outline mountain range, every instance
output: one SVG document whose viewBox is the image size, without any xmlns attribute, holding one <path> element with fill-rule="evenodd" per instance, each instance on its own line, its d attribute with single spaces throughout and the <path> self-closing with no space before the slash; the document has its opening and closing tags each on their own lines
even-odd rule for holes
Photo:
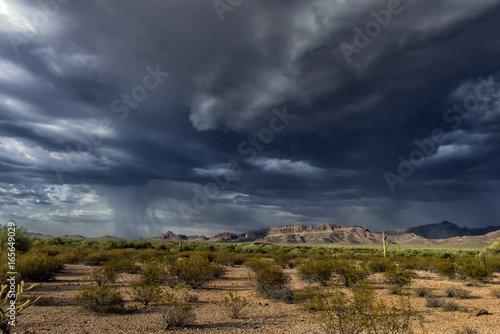
<svg viewBox="0 0 500 334">
<path fill-rule="evenodd" d="M 333 224 L 309 225 L 285 225 L 266 228 L 238 234 L 227 232 L 220 233 L 210 238 L 203 236 L 190 236 L 169 232 L 145 239 L 151 241 L 164 241 L 177 242 L 181 239 L 186 241 L 217 243 L 261 242 L 286 244 L 284 243 L 300 243 L 321 244 L 330 243 L 342 245 L 361 245 L 380 244 L 382 240 L 382 232 L 373 232 L 360 226 L 342 226 Z M 386 232 L 390 243 L 404 245 L 425 245 L 440 244 L 463 243 L 490 244 L 500 237 L 500 226 L 491 226 L 483 228 L 474 228 L 460 227 L 447 221 L 436 224 L 430 224 Z M 36 233 L 29 233 L 27 235 L 42 238 L 48 238 L 53 236 Z M 64 235 L 63 238 L 86 238 L 80 235 Z M 107 235 L 95 239 L 119 239 L 116 237 Z"/>
</svg>

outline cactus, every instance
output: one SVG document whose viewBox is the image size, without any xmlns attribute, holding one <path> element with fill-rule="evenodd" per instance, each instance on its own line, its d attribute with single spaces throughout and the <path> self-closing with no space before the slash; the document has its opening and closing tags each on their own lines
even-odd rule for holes
<svg viewBox="0 0 500 334">
<path fill-rule="evenodd" d="M 481 266 L 486 267 L 485 257 L 483 253 L 481 251 L 478 256 L 479 256 L 479 259 Z"/>
<path fill-rule="evenodd" d="M 33 305 L 41 296 L 37 298 L 32 302 L 29 300 L 21 304 L 22 298 L 24 293 L 34 288 L 37 284 L 32 285 L 26 289 L 25 287 L 24 280 L 21 283 L 17 285 L 17 290 L 15 293 L 15 299 L 11 299 L 13 291 L 9 289 L 9 285 L 5 284 L 1 286 L 0 295 L 0 329 L 3 334 L 7 334 L 11 333 L 12 327 L 15 326 L 15 322 L 17 322 L 17 317 L 21 315 L 23 310 Z"/>
<path fill-rule="evenodd" d="M 383 234 L 383 245 L 384 257 L 387 257 L 387 250 L 389 246 L 389 242 L 387 240 L 387 234 L 386 236 L 384 231 Z"/>
<path fill-rule="evenodd" d="M 182 250 L 182 234 L 179 234 L 179 252 L 183 251 Z"/>
</svg>

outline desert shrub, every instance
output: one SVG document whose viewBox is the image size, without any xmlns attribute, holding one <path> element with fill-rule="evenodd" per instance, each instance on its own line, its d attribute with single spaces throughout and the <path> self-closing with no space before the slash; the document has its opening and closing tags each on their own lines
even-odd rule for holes
<svg viewBox="0 0 500 334">
<path fill-rule="evenodd" d="M 0 225 L 0 251 L 3 251 L 14 245 L 12 242 L 13 240 L 15 244 L 15 251 L 21 253 L 27 252 L 31 247 L 32 241 L 27 235 L 27 229 L 22 226 L 15 226 L 12 222 L 4 225 Z M 14 234 L 14 236 L 11 235 Z"/>
<path fill-rule="evenodd" d="M 468 290 L 459 286 L 455 285 L 446 288 L 445 292 L 448 298 L 449 297 L 463 299 L 470 299 L 471 297 L 471 292 Z"/>
<path fill-rule="evenodd" d="M 325 291 L 312 288 L 308 286 L 301 291 L 295 291 L 293 295 L 294 303 L 298 303 L 305 307 L 306 310 L 310 312 L 322 311 L 324 305 L 322 300 L 325 296 Z"/>
<path fill-rule="evenodd" d="M 237 265 L 242 265 L 245 260 L 246 256 L 244 254 L 240 254 L 225 252 L 219 252 L 215 254 L 214 261 L 222 265 L 230 266 L 233 267 Z"/>
<path fill-rule="evenodd" d="M 434 294 L 431 288 L 422 286 L 420 286 L 415 288 L 415 293 L 420 297 L 433 297 L 434 295 Z"/>
<path fill-rule="evenodd" d="M 218 264 L 210 261 L 206 258 L 201 256 L 193 256 L 189 258 L 179 258 L 172 264 L 167 265 L 167 269 L 181 281 L 195 289 L 203 288 L 208 282 L 214 278 L 219 277 L 225 273 L 225 268 Z"/>
<path fill-rule="evenodd" d="M 116 287 L 111 286 L 107 284 L 97 285 L 89 284 L 85 284 L 77 295 L 75 299 L 78 305 L 88 311 L 99 313 L 123 313 L 125 310 L 123 297 Z"/>
<path fill-rule="evenodd" d="M 115 267 L 105 264 L 107 265 L 100 266 L 93 268 L 90 274 L 89 275 L 89 279 L 94 281 L 99 286 L 103 285 L 103 284 L 111 282 L 111 283 L 115 282 L 118 277 L 119 273 Z"/>
<path fill-rule="evenodd" d="M 388 304 L 382 299 L 377 298 L 374 288 L 366 282 L 360 282 L 353 289 L 353 296 L 351 297 L 338 288 L 324 294 L 323 298 L 316 299 L 319 304 L 314 308 L 319 309 L 319 320 L 326 333 L 412 333 L 413 323 L 417 320 L 422 327 L 421 316 L 412 308 L 408 298 L 402 298 L 396 303 Z"/>
<path fill-rule="evenodd" d="M 125 256 L 120 257 L 112 258 L 105 262 L 105 265 L 111 267 L 109 268 L 113 268 L 115 272 L 122 273 L 130 273 L 132 274 L 137 273 L 140 271 L 140 267 L 136 264 L 134 260 L 129 257 Z"/>
<path fill-rule="evenodd" d="M 294 254 L 282 253 L 275 256 L 274 255 L 274 259 L 277 265 L 278 265 L 282 268 L 294 268 L 296 264 L 295 263 L 295 259 L 298 257 Z"/>
<path fill-rule="evenodd" d="M 229 292 L 219 304 L 224 313 L 228 315 L 232 319 L 241 319 L 245 317 L 245 313 L 244 313 L 243 309 L 248 306 L 248 302 L 246 298 L 239 296 L 235 293 Z"/>
<path fill-rule="evenodd" d="M 455 330 L 455 334 L 479 334 L 479 331 L 476 330 L 470 327 L 467 326 L 461 329 L 457 329 Z"/>
<path fill-rule="evenodd" d="M 334 272 L 340 276 L 340 280 L 343 285 L 347 287 L 350 287 L 365 279 L 368 275 L 368 272 L 358 267 L 357 265 L 346 260 L 335 261 L 334 268 Z"/>
<path fill-rule="evenodd" d="M 170 293 L 165 294 L 166 304 L 164 310 L 161 315 L 165 322 L 165 329 L 169 329 L 173 327 L 180 327 L 185 326 L 190 324 L 195 321 L 196 316 L 192 310 L 192 304 Z"/>
<path fill-rule="evenodd" d="M 500 237 L 498 240 L 491 245 L 485 248 L 485 252 L 496 254 L 500 254 Z"/>
<path fill-rule="evenodd" d="M 492 288 L 491 290 L 491 294 L 493 297 L 500 298 L 500 288 Z"/>
<path fill-rule="evenodd" d="M 245 259 L 244 265 L 251 269 L 255 271 L 268 266 L 273 264 L 269 261 L 269 260 L 261 258 L 253 258 L 253 257 L 246 260 Z"/>
<path fill-rule="evenodd" d="M 84 261 L 84 263 L 90 266 L 98 266 L 109 260 L 111 257 L 110 253 L 106 251 L 95 251 L 85 256 Z"/>
<path fill-rule="evenodd" d="M 430 308 L 435 308 L 442 307 L 443 305 L 443 300 L 435 297 L 427 297 L 426 300 L 426 306 Z"/>
<path fill-rule="evenodd" d="M 483 282 L 487 282 L 492 276 L 492 271 L 487 268 L 480 265 L 480 264 L 473 262 L 470 261 L 463 263 L 458 267 L 457 272 L 462 279 L 471 279 Z"/>
<path fill-rule="evenodd" d="M 332 264 L 328 261 L 309 261 L 298 266 L 297 269 L 297 274 L 301 279 L 310 283 L 319 283 L 326 286 L 330 280 L 334 271 Z"/>
<path fill-rule="evenodd" d="M 292 299 L 292 293 L 289 287 L 291 277 L 284 273 L 280 267 L 269 263 L 268 265 L 260 268 L 254 272 L 253 279 L 255 289 L 267 298 L 290 302 Z"/>
<path fill-rule="evenodd" d="M 415 273 L 413 271 L 397 266 L 396 266 L 384 272 L 384 281 L 389 284 L 389 288 L 392 294 L 405 294 L 405 288 L 411 285 L 412 277 Z"/>
<path fill-rule="evenodd" d="M 374 273 L 382 273 L 395 266 L 394 265 L 393 263 L 390 259 L 386 258 L 375 258 L 368 261 L 367 265 L 369 270 Z"/>
<path fill-rule="evenodd" d="M 443 310 L 444 311 L 448 312 L 459 311 L 463 311 L 464 309 L 464 308 L 458 305 L 455 301 L 451 300 L 444 300 L 441 307 Z"/>
<path fill-rule="evenodd" d="M 131 292 L 130 294 L 134 300 L 138 301 L 147 306 L 151 303 L 156 303 L 161 301 L 163 297 L 163 292 L 159 283 L 141 278 L 141 280 L 137 283 L 132 284 L 131 288 Z"/>
<path fill-rule="evenodd" d="M 32 252 L 28 252 L 17 257 L 16 262 L 16 271 L 21 274 L 21 279 L 27 281 L 43 282 L 52 279 L 56 273 L 61 271 L 64 267 L 64 264 L 53 257 L 46 254 L 36 254 Z"/>
<path fill-rule="evenodd" d="M 171 269 L 175 267 L 175 263 L 170 261 L 170 265 L 166 265 L 157 259 L 150 259 L 143 263 L 140 270 L 141 274 L 141 279 L 148 281 L 156 282 L 160 284 L 165 284 L 173 288 L 179 283 L 179 278 L 173 273 Z"/>
<path fill-rule="evenodd" d="M 456 273 L 456 266 L 453 262 L 449 261 L 439 261 L 435 266 L 436 271 L 441 275 L 449 278 L 452 279 L 455 277 Z"/>
</svg>

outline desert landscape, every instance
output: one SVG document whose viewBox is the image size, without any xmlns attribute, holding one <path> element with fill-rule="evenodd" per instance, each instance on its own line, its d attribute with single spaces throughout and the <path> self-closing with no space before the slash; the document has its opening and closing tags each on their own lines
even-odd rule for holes
<svg viewBox="0 0 500 334">
<path fill-rule="evenodd" d="M 500 326 L 500 270 L 499 241 L 483 251 L 456 245 L 438 248 L 425 245 L 400 247 L 393 242 L 364 244 L 345 231 L 358 232 L 360 228 L 325 225 L 313 227 L 280 226 L 272 229 L 308 239 L 331 233 L 344 236 L 343 241 L 352 245 L 254 242 L 234 243 L 184 241 L 180 236 L 177 241 L 120 240 L 110 237 L 99 239 L 48 237 L 41 239 L 19 235 L 20 240 L 30 244 L 29 248 L 17 257 L 18 275 L 15 279 L 38 285 L 23 294 L 23 301 L 40 298 L 18 316 L 16 325 L 10 327 L 6 333 L 157 333 L 161 332 L 184 333 L 464 333 L 497 333 Z M 372 232 L 354 233 L 374 240 Z M 349 326 L 367 321 L 371 323 L 355 329 Z M 279 233 L 271 233 L 275 239 Z M 297 236 L 285 239 L 297 240 Z"/>
</svg>

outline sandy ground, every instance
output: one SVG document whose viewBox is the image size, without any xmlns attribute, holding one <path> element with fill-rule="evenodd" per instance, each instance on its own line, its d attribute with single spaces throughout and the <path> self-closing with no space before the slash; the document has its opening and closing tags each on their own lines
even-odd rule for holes
<svg viewBox="0 0 500 334">
<path fill-rule="evenodd" d="M 243 266 L 229 267 L 224 278 L 211 282 L 207 289 L 192 291 L 199 297 L 193 304 L 193 309 L 196 314 L 196 320 L 193 326 L 171 330 L 169 333 L 324 333 L 316 320 L 316 316 L 306 311 L 299 305 L 272 301 L 262 298 L 251 290 L 247 277 L 249 270 Z M 162 306 L 153 306 L 145 307 L 131 300 L 125 292 L 129 289 L 130 284 L 138 279 L 138 275 L 122 274 L 116 284 L 123 290 L 127 308 L 137 306 L 136 312 L 125 314 L 98 315 L 83 311 L 75 305 L 73 299 L 82 283 L 87 282 L 85 276 L 90 272 L 91 267 L 80 265 L 67 265 L 65 269 L 54 281 L 43 283 L 36 287 L 33 294 L 42 295 L 41 303 L 25 311 L 13 332 L 19 334 L 49 333 L 53 334 L 66 333 L 82 334 L 87 333 L 163 333 L 164 323 L 160 314 Z M 465 300 L 455 299 L 458 304 L 467 308 L 468 312 L 445 312 L 440 309 L 430 309 L 425 306 L 425 299 L 412 295 L 411 300 L 412 305 L 420 312 L 424 319 L 424 327 L 427 333 L 454 333 L 465 326 L 472 327 L 482 334 L 500 334 L 500 299 L 491 296 L 490 291 L 491 287 L 500 287 L 500 279 L 497 275 L 491 283 L 468 287 L 465 282 L 451 281 L 443 278 L 434 273 L 418 272 L 418 278 L 413 281 L 412 287 L 423 286 L 432 288 L 437 296 L 444 296 L 444 289 L 451 284 L 460 285 L 472 291 L 473 298 Z M 246 297 L 250 304 L 247 308 L 247 318 L 232 320 L 222 311 L 217 303 L 230 291 L 237 291 L 239 295 Z M 389 294 L 380 274 L 374 274 L 368 280 L 376 286 L 378 294 L 391 301 L 395 297 Z M 295 270 L 287 269 L 286 272 L 292 275 L 292 287 L 296 289 L 306 285 L 296 278 Z M 490 314 L 475 317 L 474 312 L 480 309 L 486 309 Z M 420 329 L 416 328 L 416 333 L 422 333 Z"/>
</svg>

